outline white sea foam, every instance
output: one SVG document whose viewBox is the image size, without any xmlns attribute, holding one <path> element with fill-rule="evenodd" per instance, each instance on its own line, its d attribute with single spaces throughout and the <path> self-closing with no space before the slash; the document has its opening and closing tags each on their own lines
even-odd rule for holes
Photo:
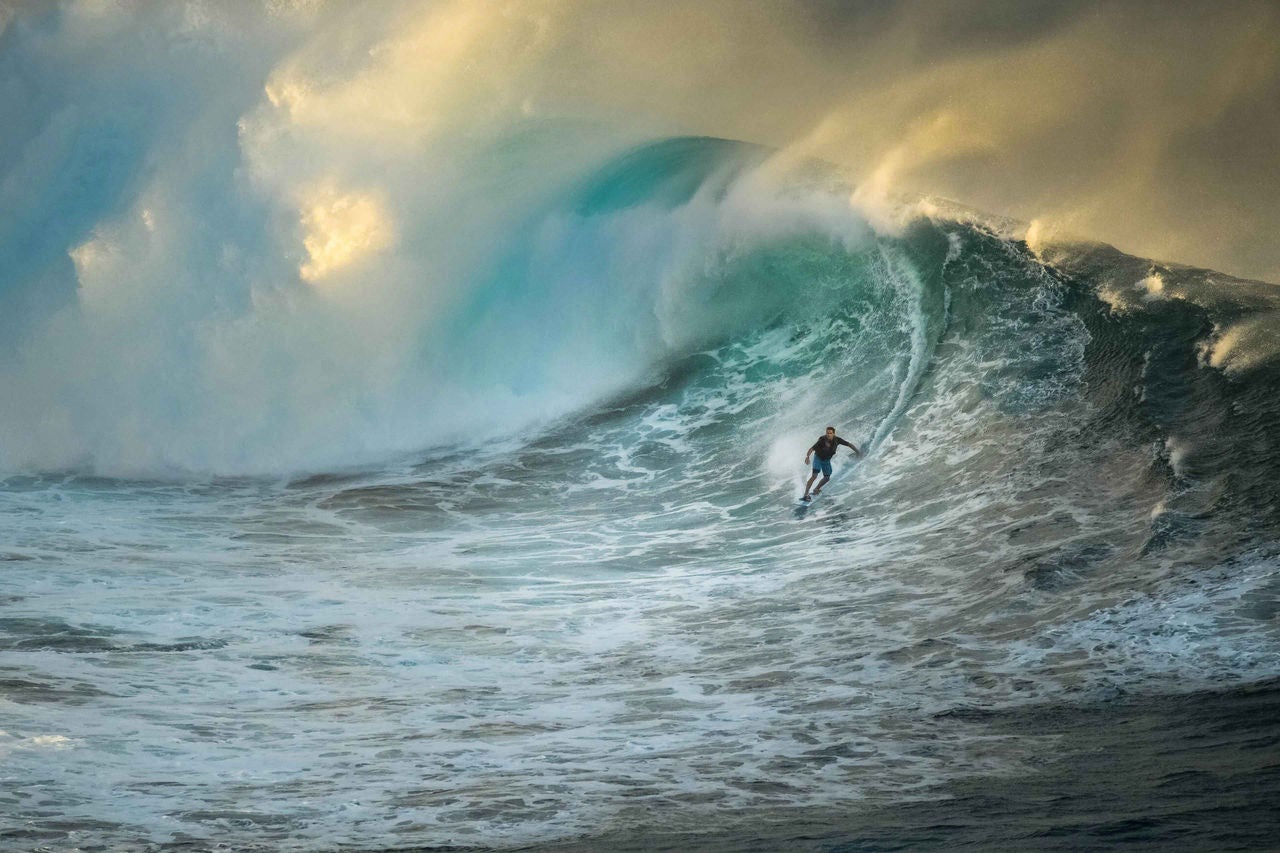
<svg viewBox="0 0 1280 853">
<path fill-rule="evenodd" d="M 625 824 L 634 801 L 662 809 L 677 829 L 712 826 L 746 810 L 854 806 L 862 800 L 907 797 L 958 774 L 1019 772 L 1031 746 L 1025 738 L 972 738 L 941 726 L 933 715 L 957 707 L 1004 705 L 1242 681 L 1274 674 L 1275 632 L 1259 629 L 1275 568 L 1266 562 L 1172 574 L 1164 557 L 1134 559 L 1166 494 L 1150 476 L 1151 450 L 1102 439 L 1065 454 L 1058 440 L 1081 414 L 1082 327 L 1058 302 L 1051 282 L 991 293 L 992 267 L 957 284 L 953 300 L 1000 297 L 999 310 L 967 320 L 990 328 L 940 340 L 925 394 L 909 394 L 922 291 L 910 277 L 882 276 L 846 312 L 761 331 L 698 356 L 704 367 L 592 420 L 588 438 L 575 422 L 526 439 L 446 453 L 416 466 L 297 481 L 157 485 L 79 481 L 11 483 L 0 506 L 14 536 L 5 582 L 21 599 L 5 606 L 24 647 L 7 653 L 43 698 L 39 730 L 20 702 L 0 708 L 6 731 L 60 732 L 72 743 L 7 751 L 12 775 L 53 779 L 46 793 L 86 818 L 126 824 L 160 842 L 174 833 L 311 847 L 317 844 L 534 843 Z M 813 430 L 832 420 L 862 444 L 886 417 L 895 423 L 865 461 L 837 460 L 840 475 L 823 499 L 798 518 L 790 503 Z M 1056 368 L 1023 373 L 1029 352 L 1053 350 Z M 1212 564 L 1208 541 L 1179 549 L 1178 560 Z M 108 802 L 95 787 L 104 774 L 120 781 Z"/>
</svg>

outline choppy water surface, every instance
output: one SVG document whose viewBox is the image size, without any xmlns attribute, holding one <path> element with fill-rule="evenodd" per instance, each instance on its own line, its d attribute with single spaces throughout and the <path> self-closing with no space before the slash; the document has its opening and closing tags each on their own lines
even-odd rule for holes
<svg viewBox="0 0 1280 853">
<path fill-rule="evenodd" d="M 1265 287 L 1155 266 L 1094 246 L 1045 258 L 978 226 L 922 221 L 899 237 L 843 242 L 807 235 L 709 259 L 698 306 L 754 299 L 725 326 L 688 325 L 630 392 L 542 425 L 365 469 L 305 477 L 136 481 L 69 475 L 9 476 L 0 492 L 0 751 L 4 764 L 2 842 L 11 849 L 131 849 L 154 845 L 308 850 L 438 845 L 682 847 L 1084 846 L 1118 840 L 1155 847 L 1263 847 L 1277 802 L 1277 632 L 1276 374 L 1267 352 L 1235 371 L 1219 357 L 1229 330 L 1271 308 Z M 811 508 L 796 507 L 805 449 L 829 421 L 869 451 L 866 462 L 838 459 L 836 480 Z M 519 287 L 489 292 L 469 310 L 476 327 L 500 323 L 529 296 Z"/>
</svg>

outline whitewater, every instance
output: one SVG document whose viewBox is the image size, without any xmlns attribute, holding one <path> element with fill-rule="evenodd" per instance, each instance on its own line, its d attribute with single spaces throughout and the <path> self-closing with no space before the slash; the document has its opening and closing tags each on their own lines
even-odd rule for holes
<svg viewBox="0 0 1280 853">
<path fill-rule="evenodd" d="M 1256 847 L 1274 838 L 1280 669 L 1277 408 L 1273 285 L 1127 256 L 1103 244 L 1046 242 L 991 216 L 914 202 L 891 228 L 848 202 L 853 189 L 820 163 L 784 163 L 749 143 L 682 137 L 656 140 L 609 157 L 542 200 L 411 346 L 412 367 L 335 413 L 282 406 L 221 446 L 173 411 L 154 441 L 126 443 L 149 428 L 119 414 L 67 445 L 57 423 L 6 445 L 0 493 L 0 746 L 4 780 L 0 843 L 12 850 L 529 848 L 888 849 L 957 845 L 1063 850 L 1120 841 L 1146 849 Z M 821 503 L 797 509 L 806 449 L 829 422 L 866 450 L 865 462 L 843 456 Z M 419 431 L 378 438 L 378 425 L 416 411 Z M 124 403 L 162 415 L 145 394 Z M 353 422 L 372 436 L 352 445 Z"/>
</svg>

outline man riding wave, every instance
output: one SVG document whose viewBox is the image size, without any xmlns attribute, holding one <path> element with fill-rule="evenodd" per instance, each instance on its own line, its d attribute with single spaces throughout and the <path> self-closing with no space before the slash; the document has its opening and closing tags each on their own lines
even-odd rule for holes
<svg viewBox="0 0 1280 853">
<path fill-rule="evenodd" d="M 861 458 L 863 454 L 855 445 L 836 435 L 836 428 L 828 425 L 823 436 L 819 437 L 806 453 L 805 463 L 809 464 L 812 455 L 812 474 L 806 485 L 804 494 L 801 500 L 808 501 L 818 494 L 829 481 L 832 475 L 831 461 L 840 445 L 849 447 L 857 457 Z M 824 477 L 816 488 L 810 491 L 820 472 Z"/>
</svg>

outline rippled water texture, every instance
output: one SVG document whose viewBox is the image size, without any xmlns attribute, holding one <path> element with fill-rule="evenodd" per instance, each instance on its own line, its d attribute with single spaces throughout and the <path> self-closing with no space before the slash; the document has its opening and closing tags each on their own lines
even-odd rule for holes
<svg viewBox="0 0 1280 853">
<path fill-rule="evenodd" d="M 1154 265 L 1093 245 L 1038 254 L 979 225 L 939 220 L 845 241 L 814 230 L 709 254 L 679 322 L 653 314 L 669 347 L 624 394 L 494 440 L 458 441 L 400 461 L 315 476 L 132 480 L 71 475 L 9 476 L 0 492 L 0 749 L 4 770 L 0 840 L 8 849 L 138 849 L 150 845 L 282 850 L 405 848 L 435 845 L 746 849 L 893 849 L 952 845 L 1069 850 L 1121 841 L 1146 849 L 1264 847 L 1277 831 L 1277 522 L 1276 365 L 1264 349 L 1242 362 L 1231 336 L 1275 305 L 1266 286 Z M 469 329 L 507 329 L 551 252 L 574 271 L 586 265 L 569 239 L 518 250 L 467 311 Z M 798 508 L 805 450 L 828 422 L 868 451 L 862 463 L 845 453 L 820 501 Z M 597 189 L 578 196 L 580 225 L 595 240 L 638 202 Z M 679 209 L 689 194 L 641 193 Z"/>
</svg>

